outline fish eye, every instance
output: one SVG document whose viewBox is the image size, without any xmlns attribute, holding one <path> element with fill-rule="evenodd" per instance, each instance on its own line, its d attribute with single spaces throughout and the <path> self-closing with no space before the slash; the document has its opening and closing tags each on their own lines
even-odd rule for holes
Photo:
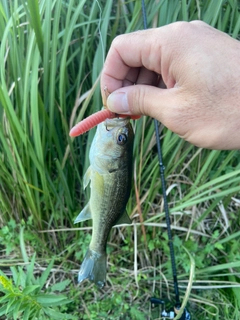
<svg viewBox="0 0 240 320">
<path fill-rule="evenodd" d="M 127 141 L 127 135 L 123 133 L 120 133 L 117 137 L 117 144 L 120 145 L 124 145 Z"/>
</svg>

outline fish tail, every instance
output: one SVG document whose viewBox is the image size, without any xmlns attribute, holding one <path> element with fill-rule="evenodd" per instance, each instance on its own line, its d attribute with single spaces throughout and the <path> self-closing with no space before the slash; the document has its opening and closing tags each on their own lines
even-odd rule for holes
<svg viewBox="0 0 240 320">
<path fill-rule="evenodd" d="M 106 277 L 106 254 L 104 253 L 98 253 L 94 251 L 89 248 L 86 254 L 83 262 L 81 266 L 80 270 L 78 274 L 78 282 L 80 283 L 86 279 L 88 278 L 89 280 L 93 282 L 100 288 L 101 288 L 105 285 Z"/>
</svg>

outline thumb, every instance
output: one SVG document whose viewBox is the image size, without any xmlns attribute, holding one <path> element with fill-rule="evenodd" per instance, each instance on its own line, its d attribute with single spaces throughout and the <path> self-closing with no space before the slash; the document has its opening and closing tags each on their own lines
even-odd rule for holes
<svg viewBox="0 0 240 320">
<path fill-rule="evenodd" d="M 139 85 L 128 86 L 118 89 L 110 94 L 107 100 L 107 107 L 112 111 L 119 114 L 140 115 L 147 115 L 160 121 L 164 123 L 166 119 L 171 113 L 173 111 L 172 108 L 175 104 L 175 88 L 169 89 L 164 89 L 152 86 L 139 84 Z"/>
</svg>

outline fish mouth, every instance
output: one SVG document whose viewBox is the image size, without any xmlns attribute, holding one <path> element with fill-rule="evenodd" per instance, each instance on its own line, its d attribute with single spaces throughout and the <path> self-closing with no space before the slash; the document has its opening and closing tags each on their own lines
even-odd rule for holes
<svg viewBox="0 0 240 320">
<path fill-rule="evenodd" d="M 118 117 L 120 118 L 106 119 L 104 122 L 105 128 L 106 126 L 107 130 L 109 130 L 116 127 L 122 127 L 127 125 L 130 121 L 130 117 L 126 117 L 122 118 Z"/>
</svg>

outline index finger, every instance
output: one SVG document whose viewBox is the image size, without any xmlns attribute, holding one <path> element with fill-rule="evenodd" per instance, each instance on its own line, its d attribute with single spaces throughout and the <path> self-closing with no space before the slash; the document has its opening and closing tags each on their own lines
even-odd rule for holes
<svg viewBox="0 0 240 320">
<path fill-rule="evenodd" d="M 101 76 L 101 89 L 104 105 L 106 102 L 106 97 L 104 92 L 107 88 L 108 92 L 111 93 L 116 90 L 127 85 L 133 84 L 138 72 L 138 68 L 142 67 L 159 74 L 161 73 L 161 49 L 159 43 L 159 29 L 152 29 L 144 30 L 118 36 L 113 41 L 107 56 Z M 159 51 L 159 55 L 155 54 Z"/>
</svg>

